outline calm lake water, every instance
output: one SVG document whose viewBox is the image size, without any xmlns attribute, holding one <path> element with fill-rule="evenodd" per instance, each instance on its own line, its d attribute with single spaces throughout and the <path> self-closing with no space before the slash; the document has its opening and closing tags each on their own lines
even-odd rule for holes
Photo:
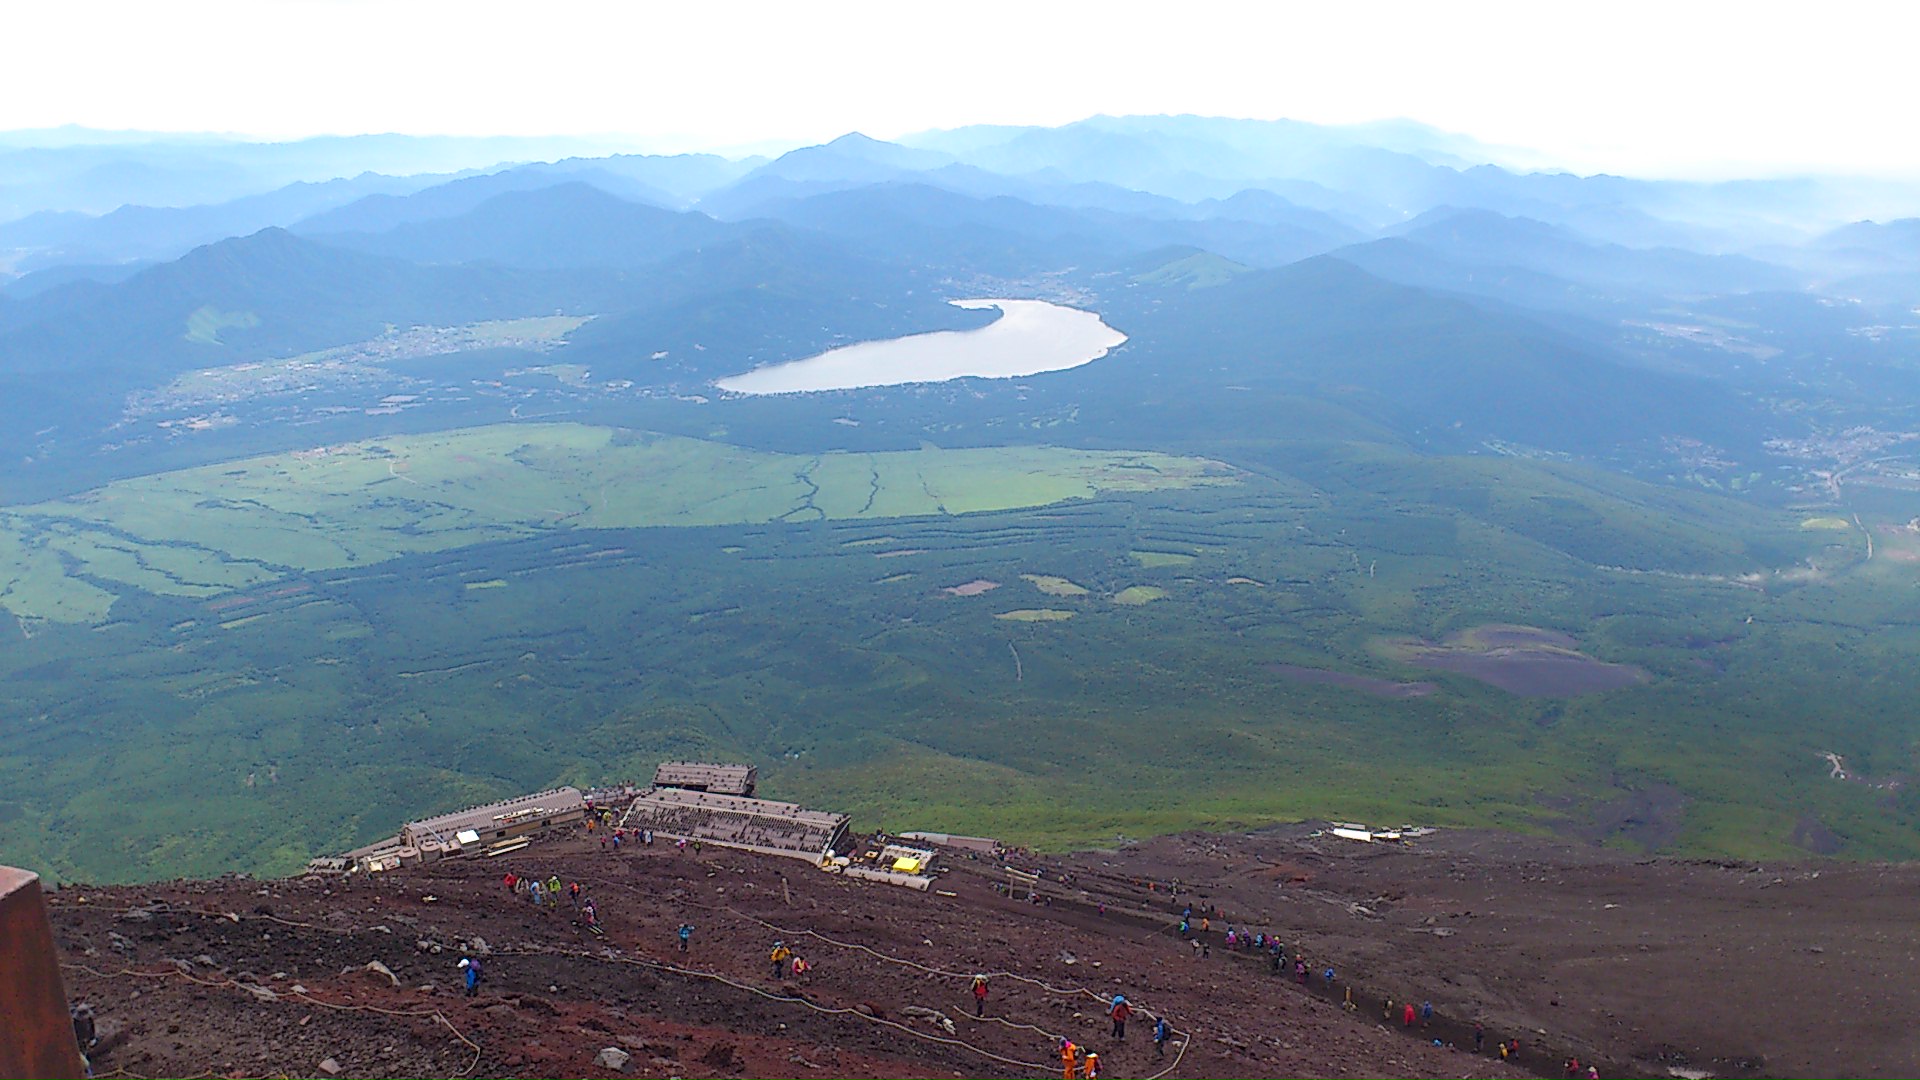
<svg viewBox="0 0 1920 1080">
<path fill-rule="evenodd" d="M 998 308 L 1003 316 L 986 327 L 965 331 L 942 331 L 850 345 L 797 361 L 764 367 L 716 382 L 722 390 L 750 394 L 772 394 L 846 389 L 942 381 L 965 377 L 1012 378 L 1078 367 L 1099 358 L 1125 341 L 1127 336 L 1105 324 L 1097 314 L 1036 300 L 970 299 L 951 302 L 965 308 Z"/>
</svg>

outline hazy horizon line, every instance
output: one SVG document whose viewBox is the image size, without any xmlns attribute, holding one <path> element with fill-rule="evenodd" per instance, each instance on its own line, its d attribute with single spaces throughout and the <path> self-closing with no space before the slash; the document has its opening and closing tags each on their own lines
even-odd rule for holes
<svg viewBox="0 0 1920 1080">
<path fill-rule="evenodd" d="M 1182 118 L 1294 124 L 1331 131 L 1358 131 L 1386 125 L 1411 124 L 1441 136 L 1461 140 L 1484 152 L 1482 160 L 1452 154 L 1475 165 L 1492 165 L 1517 173 L 1563 173 L 1583 177 L 1608 176 L 1654 181 L 1712 183 L 1745 180 L 1846 180 L 1920 185 L 1920 172 L 1823 171 L 1776 163 L 1705 161 L 1659 170 L 1636 171 L 1561 160 L 1546 150 L 1488 142 L 1470 132 L 1450 129 L 1404 114 L 1346 123 L 1325 123 L 1285 117 L 1255 117 L 1190 112 L 1132 113 L 1096 112 L 1062 124 L 981 122 L 876 134 L 856 127 L 832 136 L 770 136 L 743 142 L 709 138 L 685 132 L 650 133 L 633 132 L 415 131 L 393 129 L 358 131 L 337 130 L 273 133 L 202 129 L 96 127 L 79 121 L 50 126 L 0 128 L 0 151 L 201 141 L 213 145 L 291 145 L 316 141 L 391 138 L 446 141 L 575 144 L 578 151 L 655 156 L 710 155 L 737 161 L 758 156 L 772 158 L 855 134 L 894 144 L 914 137 L 975 127 L 1051 130 L 1102 118 Z M 106 138 L 60 142 L 30 142 L 22 139 L 62 133 L 83 133 Z M 512 164 L 504 159 L 489 164 Z"/>
</svg>

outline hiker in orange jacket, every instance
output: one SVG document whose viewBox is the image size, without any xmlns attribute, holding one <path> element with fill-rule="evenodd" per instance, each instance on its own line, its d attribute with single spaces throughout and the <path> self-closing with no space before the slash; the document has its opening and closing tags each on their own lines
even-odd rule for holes
<svg viewBox="0 0 1920 1080">
<path fill-rule="evenodd" d="M 1070 1040 L 1063 1036 L 1060 1040 L 1059 1050 L 1062 1066 L 1062 1074 L 1063 1080 L 1076 1080 L 1076 1053 L 1077 1048 Z"/>
</svg>

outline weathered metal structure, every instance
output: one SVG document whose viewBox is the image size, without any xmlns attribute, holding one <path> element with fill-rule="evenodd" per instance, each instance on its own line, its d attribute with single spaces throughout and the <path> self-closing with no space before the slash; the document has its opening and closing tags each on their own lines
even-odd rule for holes
<svg viewBox="0 0 1920 1080">
<path fill-rule="evenodd" d="M 570 785 L 483 805 L 410 823 L 402 828 L 399 838 L 403 844 L 423 848 L 472 832 L 484 844 L 581 820 L 584 816 L 585 798 L 582 792 Z"/>
<path fill-rule="evenodd" d="M 38 876 L 30 871 L 0 866 L 0 1076 L 28 1078 L 80 1077 L 84 1072 Z"/>
<path fill-rule="evenodd" d="M 658 838 L 697 841 L 763 853 L 818 861 L 852 848 L 848 815 L 807 809 L 796 804 L 674 787 L 658 787 L 635 798 L 622 820 L 624 827 L 651 830 Z"/>
<path fill-rule="evenodd" d="M 349 867 L 368 872 L 380 872 L 457 855 L 484 854 L 496 845 L 584 819 L 586 798 L 577 788 L 565 786 L 511 799 L 494 802 L 405 824 L 396 837 L 351 851 L 337 859 L 315 859 L 308 864 L 310 872 L 332 872 Z"/>
<path fill-rule="evenodd" d="M 675 761 L 662 763 L 657 767 L 653 783 L 655 788 L 675 788 L 749 797 L 753 796 L 757 782 L 757 767 L 748 765 Z"/>
</svg>

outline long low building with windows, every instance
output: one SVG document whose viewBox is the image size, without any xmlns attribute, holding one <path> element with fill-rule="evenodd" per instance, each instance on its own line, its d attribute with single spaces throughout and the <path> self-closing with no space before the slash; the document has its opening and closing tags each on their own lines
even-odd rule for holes
<svg viewBox="0 0 1920 1080">
<path fill-rule="evenodd" d="M 813 861 L 847 853 L 853 846 L 848 815 L 812 810 L 795 804 L 674 787 L 657 787 L 635 798 L 621 821 L 625 828 L 649 830 L 662 839 L 696 841 L 775 855 L 803 858 Z"/>
<path fill-rule="evenodd" d="M 476 834 L 480 843 L 485 844 L 581 820 L 584 816 L 585 798 L 581 791 L 570 785 L 474 807 L 406 824 L 400 831 L 402 844 L 419 847 L 435 843 L 455 842 L 464 833 Z"/>
<path fill-rule="evenodd" d="M 501 845 L 584 819 L 586 797 L 575 787 L 565 786 L 515 798 L 494 802 L 405 824 L 397 836 L 354 850 L 334 859 L 315 859 L 308 864 L 311 872 L 340 872 L 347 869 L 378 872 L 457 855 L 486 854 Z"/>
</svg>

